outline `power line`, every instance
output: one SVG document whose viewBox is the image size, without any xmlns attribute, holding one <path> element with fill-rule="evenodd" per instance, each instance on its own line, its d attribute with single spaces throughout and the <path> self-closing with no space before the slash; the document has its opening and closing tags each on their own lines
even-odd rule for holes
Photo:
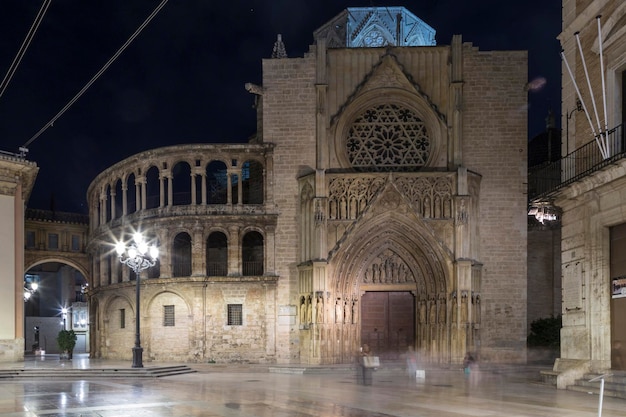
<svg viewBox="0 0 626 417">
<path fill-rule="evenodd" d="M 52 0 L 45 0 L 27 34 L 27 35 L 19 49 L 17 54 L 10 66 L 4 78 L 0 84 L 0 98 L 3 95 L 10 81 L 17 69 L 37 30 Z"/>
<path fill-rule="evenodd" d="M 162 0 L 160 4 L 157 7 L 131 36 L 122 46 L 76 95 L 46 124 L 30 139 L 19 149 L 26 148 L 46 130 L 72 106 L 84 93 L 108 68 L 141 32 L 166 4 L 169 0 Z"/>
</svg>

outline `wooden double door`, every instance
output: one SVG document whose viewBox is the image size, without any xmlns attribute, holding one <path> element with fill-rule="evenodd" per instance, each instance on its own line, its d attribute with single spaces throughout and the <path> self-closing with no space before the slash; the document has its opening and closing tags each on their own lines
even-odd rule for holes
<svg viewBox="0 0 626 417">
<path fill-rule="evenodd" d="M 361 297 L 361 345 L 368 344 L 373 354 L 387 360 L 395 360 L 400 359 L 402 354 L 406 352 L 409 346 L 415 347 L 415 330 L 416 326 L 415 317 L 415 299 L 412 293 L 408 291 L 368 291 Z"/>
</svg>

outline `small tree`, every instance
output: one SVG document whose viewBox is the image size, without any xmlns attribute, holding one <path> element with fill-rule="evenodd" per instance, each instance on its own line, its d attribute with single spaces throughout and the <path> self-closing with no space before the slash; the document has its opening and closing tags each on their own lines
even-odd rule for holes
<svg viewBox="0 0 626 417">
<path fill-rule="evenodd" d="M 552 316 L 548 318 L 541 318 L 531 322 L 531 330 L 527 340 L 528 347 L 546 347 L 554 349 L 558 349 L 560 346 L 560 330 L 562 327 L 562 319 L 561 314 L 557 316 Z"/>
<path fill-rule="evenodd" d="M 57 343 L 59 348 L 61 352 L 67 353 L 69 359 L 72 359 L 73 350 L 76 344 L 77 338 L 76 333 L 72 330 L 61 330 L 57 337 Z"/>
</svg>

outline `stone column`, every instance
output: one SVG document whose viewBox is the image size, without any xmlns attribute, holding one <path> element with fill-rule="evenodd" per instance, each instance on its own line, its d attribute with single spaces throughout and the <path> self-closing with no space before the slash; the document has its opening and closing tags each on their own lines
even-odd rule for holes
<svg viewBox="0 0 626 417">
<path fill-rule="evenodd" d="M 275 226 L 267 226 L 265 229 L 265 253 L 264 270 L 266 275 L 272 275 L 276 274 L 275 267 Z"/>
<path fill-rule="evenodd" d="M 168 201 L 167 206 L 170 207 L 173 205 L 173 179 L 171 175 L 169 175 L 167 176 L 168 188 Z"/>
<path fill-rule="evenodd" d="M 192 241 L 192 252 L 191 256 L 192 266 L 191 276 L 204 276 L 206 271 L 206 258 L 205 253 L 206 250 L 203 239 L 203 229 L 200 225 L 196 225 L 193 230 Z"/>
<path fill-rule="evenodd" d="M 196 177 L 194 172 L 193 171 L 190 175 L 191 187 L 191 205 L 195 205 L 197 204 L 196 197 L 197 192 L 196 191 Z"/>
<path fill-rule="evenodd" d="M 231 205 L 232 205 L 232 187 L 231 178 L 232 174 L 229 172 L 227 172 L 227 180 L 226 178 L 227 184 L 227 199 L 226 204 Z"/>
<path fill-rule="evenodd" d="M 122 216 L 126 216 L 128 213 L 128 209 L 127 205 L 128 200 L 127 195 L 128 190 L 127 183 L 122 183 Z"/>
<path fill-rule="evenodd" d="M 201 191 L 202 205 L 206 205 L 207 203 L 207 190 L 206 175 L 205 171 L 200 174 L 201 176 L 202 189 Z"/>
<path fill-rule="evenodd" d="M 236 173 L 238 177 L 238 183 L 237 192 L 238 196 L 237 205 L 240 206 L 243 204 L 243 183 L 242 172 L 240 168 Z"/>
<path fill-rule="evenodd" d="M 116 193 L 112 187 L 110 197 L 111 197 L 110 201 L 111 219 L 111 220 L 116 218 L 116 209 L 115 205 L 116 199 Z"/>
<path fill-rule="evenodd" d="M 230 226 L 228 230 L 229 231 L 228 242 L 228 276 L 237 276 L 242 275 L 241 260 L 241 252 L 239 230 L 239 226 Z"/>
</svg>

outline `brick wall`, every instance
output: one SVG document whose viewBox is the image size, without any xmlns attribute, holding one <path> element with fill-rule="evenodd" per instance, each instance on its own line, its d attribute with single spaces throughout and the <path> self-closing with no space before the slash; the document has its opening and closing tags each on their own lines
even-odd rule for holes
<svg viewBox="0 0 626 417">
<path fill-rule="evenodd" d="M 527 93 L 524 88 L 527 81 L 527 53 L 523 51 L 494 51 L 483 52 L 466 44 L 464 48 L 464 73 L 463 162 L 466 167 L 482 176 L 480 196 L 480 251 L 479 258 L 483 263 L 482 286 L 482 310 L 481 341 L 483 359 L 504 360 L 522 359 L 526 337 L 527 270 L 526 257 L 527 225 L 526 179 L 527 141 Z"/>
<path fill-rule="evenodd" d="M 273 181 L 275 202 L 280 214 L 276 230 L 275 246 L 277 273 L 280 277 L 277 295 L 277 306 L 297 305 L 297 266 L 299 245 L 298 238 L 299 234 L 297 221 L 299 202 L 297 178 L 301 172 L 315 168 L 316 136 L 315 121 L 315 61 L 312 55 L 303 58 L 281 59 L 268 59 L 263 61 L 263 141 L 275 143 Z M 299 350 L 297 334 L 289 325 L 277 325 L 277 361 L 298 361 Z"/>
</svg>

